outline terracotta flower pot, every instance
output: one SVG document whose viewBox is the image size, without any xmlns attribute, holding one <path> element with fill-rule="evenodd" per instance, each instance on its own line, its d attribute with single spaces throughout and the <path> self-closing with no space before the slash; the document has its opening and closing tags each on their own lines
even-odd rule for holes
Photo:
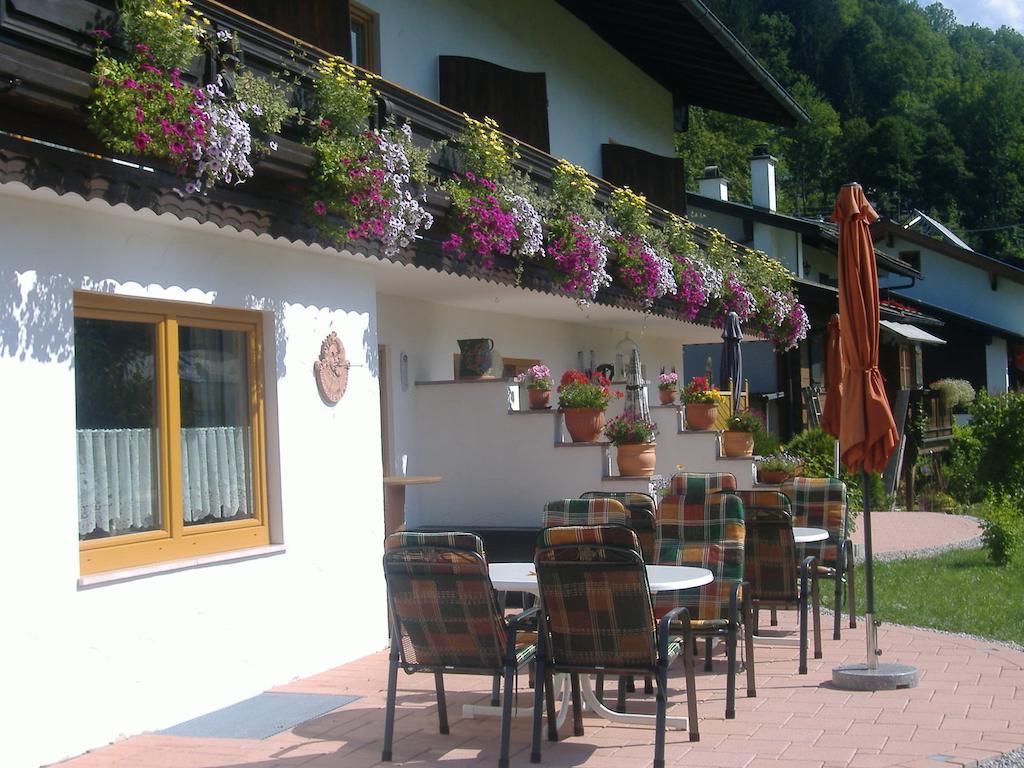
<svg viewBox="0 0 1024 768">
<path fill-rule="evenodd" d="M 674 403 L 676 395 L 676 389 L 663 389 L 659 388 L 659 397 L 662 405 L 670 405 Z"/>
<path fill-rule="evenodd" d="M 754 442 L 753 433 L 728 430 L 722 433 L 722 452 L 725 457 L 737 457 L 752 456 Z"/>
<path fill-rule="evenodd" d="M 529 408 L 535 410 L 549 408 L 550 390 L 536 389 L 527 389 Z"/>
<path fill-rule="evenodd" d="M 597 408 L 564 408 L 563 415 L 565 426 L 571 437 L 573 442 L 596 442 L 604 427 L 604 410 Z"/>
<path fill-rule="evenodd" d="M 718 412 L 718 407 L 717 403 L 708 404 L 702 403 L 687 403 L 685 406 L 685 416 L 687 429 L 692 430 L 707 430 L 712 428 L 717 420 Z"/>
<path fill-rule="evenodd" d="M 763 470 L 759 468 L 757 471 L 758 482 L 762 484 L 780 484 L 790 477 L 790 473 L 785 470 Z"/>
<path fill-rule="evenodd" d="M 654 474 L 656 459 L 656 446 L 654 442 L 644 444 L 617 444 L 617 454 L 616 458 L 619 474 L 623 476 L 644 476 L 649 477 Z"/>
</svg>

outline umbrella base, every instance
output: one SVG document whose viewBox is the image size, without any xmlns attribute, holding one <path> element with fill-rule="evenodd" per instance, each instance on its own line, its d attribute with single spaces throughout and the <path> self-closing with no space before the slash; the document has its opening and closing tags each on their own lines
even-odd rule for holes
<svg viewBox="0 0 1024 768">
<path fill-rule="evenodd" d="M 875 669 L 869 669 L 865 663 L 844 665 L 832 669 L 832 684 L 838 688 L 849 690 L 871 691 L 903 689 L 917 687 L 919 676 L 918 670 L 910 665 L 895 663 L 879 663 Z"/>
</svg>

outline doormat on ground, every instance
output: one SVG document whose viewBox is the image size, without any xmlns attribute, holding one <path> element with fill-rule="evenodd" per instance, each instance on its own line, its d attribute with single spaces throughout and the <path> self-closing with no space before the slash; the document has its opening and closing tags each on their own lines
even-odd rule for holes
<svg viewBox="0 0 1024 768">
<path fill-rule="evenodd" d="M 360 696 L 265 692 L 254 697 L 206 714 L 158 732 L 163 735 L 169 735 L 202 738 L 229 738 L 259 740 L 269 737 L 357 700 Z"/>
</svg>

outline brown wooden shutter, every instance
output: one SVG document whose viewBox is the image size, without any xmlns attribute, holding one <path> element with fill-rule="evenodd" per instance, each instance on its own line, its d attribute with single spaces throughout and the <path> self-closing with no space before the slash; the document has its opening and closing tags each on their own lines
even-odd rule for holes
<svg viewBox="0 0 1024 768">
<path fill-rule="evenodd" d="M 685 168 L 681 158 L 659 156 L 634 147 L 616 144 L 602 144 L 603 177 L 611 183 L 620 186 L 628 186 L 636 192 L 644 194 L 650 202 L 680 215 L 686 214 L 685 182 Z"/>
<path fill-rule="evenodd" d="M 440 100 L 442 104 L 479 120 L 487 116 L 495 119 L 505 133 L 546 152 L 550 150 L 547 108 L 546 79 L 545 72 L 530 73 L 509 69 L 489 62 L 471 58 L 451 56 L 439 56 Z"/>
<path fill-rule="evenodd" d="M 304 42 L 351 60 L 351 43 L 349 21 L 349 0 L 296 0 L 292 1 L 274 0 L 220 0 L 221 2 Z"/>
</svg>

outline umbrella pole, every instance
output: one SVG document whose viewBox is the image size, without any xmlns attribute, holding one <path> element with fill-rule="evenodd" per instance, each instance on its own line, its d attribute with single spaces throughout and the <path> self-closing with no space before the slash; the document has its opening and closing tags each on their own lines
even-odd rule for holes
<svg viewBox="0 0 1024 768">
<path fill-rule="evenodd" d="M 865 558 L 864 562 L 866 611 L 865 615 L 867 656 L 867 666 L 869 670 L 877 670 L 879 652 L 877 645 L 877 625 L 874 610 L 873 570 L 871 518 L 871 497 L 869 484 L 868 473 L 861 469 L 861 479 L 864 519 L 864 542 Z"/>
</svg>

